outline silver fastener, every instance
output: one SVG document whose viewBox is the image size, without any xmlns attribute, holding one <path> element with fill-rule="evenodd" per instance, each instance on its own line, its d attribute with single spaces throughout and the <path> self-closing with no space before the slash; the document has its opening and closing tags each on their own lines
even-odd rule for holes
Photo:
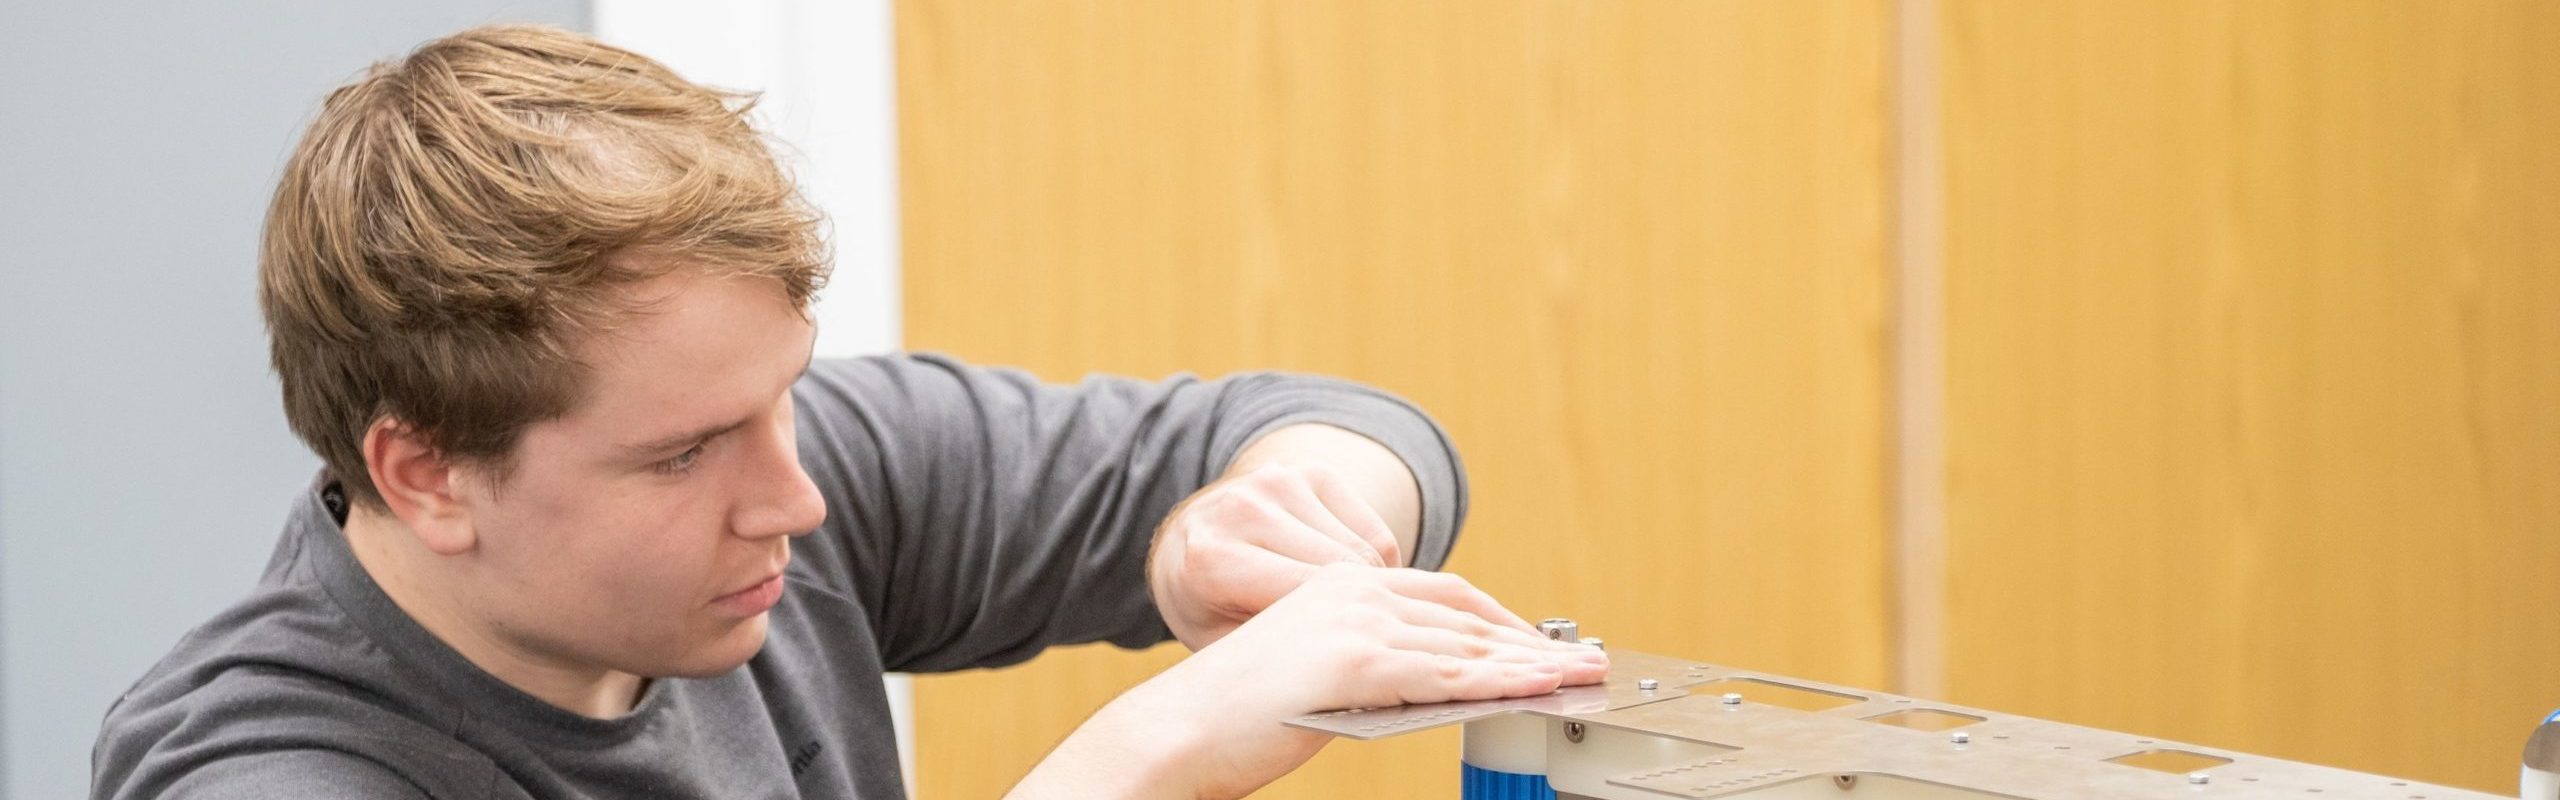
<svg viewBox="0 0 2560 800">
<path fill-rule="evenodd" d="M 1637 683 L 1637 688 L 1642 691 L 1656 691 L 1659 687 L 1659 680 L 1651 678 L 1642 678 Z"/>
<path fill-rule="evenodd" d="M 1558 618 L 1550 618 L 1539 623 L 1539 630 L 1547 638 L 1553 640 L 1571 642 L 1579 639 L 1578 626 L 1576 622 L 1570 619 Z"/>
<path fill-rule="evenodd" d="M 1966 744 L 1970 742 L 1970 737 L 1969 733 L 1961 731 L 1951 733 L 1950 741 L 1955 744 Z"/>
<path fill-rule="evenodd" d="M 1566 722 L 1564 726 L 1564 732 L 1568 742 L 1579 743 L 1585 738 L 1585 728 L 1583 724 L 1578 722 Z"/>
<path fill-rule="evenodd" d="M 2187 779 L 2190 784 L 2201 785 L 2209 783 L 2210 779 L 2209 773 L 2197 772 L 2188 774 Z"/>
<path fill-rule="evenodd" d="M 1740 693 L 1726 693 L 1721 696 L 1721 703 L 1728 706 L 1739 706 L 1742 702 L 1743 698 Z"/>
</svg>

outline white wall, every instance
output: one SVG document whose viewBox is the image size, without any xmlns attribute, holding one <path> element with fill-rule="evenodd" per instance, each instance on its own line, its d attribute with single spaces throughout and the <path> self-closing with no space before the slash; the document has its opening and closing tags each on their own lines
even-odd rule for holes
<svg viewBox="0 0 2560 800">
<path fill-rule="evenodd" d="M 592 11 L 596 36 L 663 62 L 690 80 L 724 88 L 762 92 L 758 120 L 782 145 L 782 154 L 809 196 L 832 220 L 836 262 L 833 280 L 818 305 L 820 357 L 886 352 L 899 347 L 898 212 L 893 32 L 889 0 L 744 0 L 714 4 L 668 0 L 595 0 Z"/>
</svg>

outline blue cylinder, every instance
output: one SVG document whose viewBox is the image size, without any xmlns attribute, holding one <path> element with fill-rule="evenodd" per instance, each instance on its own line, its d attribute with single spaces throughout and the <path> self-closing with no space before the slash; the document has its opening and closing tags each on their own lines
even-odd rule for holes
<svg viewBox="0 0 2560 800">
<path fill-rule="evenodd" d="M 1513 773 L 1483 768 L 1462 762 L 1462 800 L 1554 800 L 1557 796 L 1545 775 Z"/>
</svg>

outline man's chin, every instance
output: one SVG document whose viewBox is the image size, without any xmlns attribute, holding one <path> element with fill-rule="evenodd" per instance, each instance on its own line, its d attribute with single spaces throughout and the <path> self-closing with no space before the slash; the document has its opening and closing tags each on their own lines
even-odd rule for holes
<svg viewBox="0 0 2560 800">
<path fill-rule="evenodd" d="M 767 639 L 768 629 L 768 615 L 761 614 L 738 624 L 719 638 L 693 648 L 678 659 L 657 665 L 658 678 L 712 678 L 727 674 L 750 660 L 759 652 Z"/>
</svg>

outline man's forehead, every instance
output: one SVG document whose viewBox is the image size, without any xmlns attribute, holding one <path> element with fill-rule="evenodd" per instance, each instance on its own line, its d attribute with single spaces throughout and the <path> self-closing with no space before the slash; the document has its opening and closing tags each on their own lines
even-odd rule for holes
<svg viewBox="0 0 2560 800">
<path fill-rule="evenodd" d="M 647 345 L 700 343 L 707 347 L 728 344 L 756 345 L 755 338 L 791 338 L 810 327 L 806 310 L 792 300 L 779 281 L 766 277 L 725 273 L 688 266 L 660 271 L 615 289 L 613 312 L 595 323 L 581 345 L 599 356 L 665 355 L 664 347 L 653 353 Z"/>
<path fill-rule="evenodd" d="M 580 410 L 664 420 L 655 425 L 683 424 L 700 404 L 728 405 L 771 396 L 786 387 L 807 363 L 815 329 L 782 288 L 768 278 L 717 276 L 681 269 L 628 286 L 634 306 L 581 343 L 581 361 L 588 366 L 587 387 Z M 650 424 L 648 419 L 623 419 L 624 424 Z"/>
</svg>

